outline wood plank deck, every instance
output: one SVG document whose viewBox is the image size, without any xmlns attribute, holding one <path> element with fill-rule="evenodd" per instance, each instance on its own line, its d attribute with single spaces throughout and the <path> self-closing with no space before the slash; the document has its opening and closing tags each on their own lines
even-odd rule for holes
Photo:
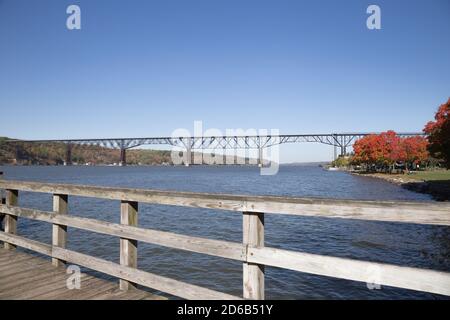
<svg viewBox="0 0 450 320">
<path fill-rule="evenodd" d="M 81 288 L 70 290 L 66 287 L 66 282 L 70 274 L 67 274 L 64 266 L 58 267 L 51 266 L 51 260 L 38 257 L 22 252 L 15 250 L 7 250 L 0 247 L 0 300 L 19 300 L 23 299 L 38 300 L 161 300 L 166 298 L 136 289 L 131 289 L 127 291 L 121 291 L 117 282 L 113 282 L 97 278 L 84 273 L 81 274 Z"/>
</svg>

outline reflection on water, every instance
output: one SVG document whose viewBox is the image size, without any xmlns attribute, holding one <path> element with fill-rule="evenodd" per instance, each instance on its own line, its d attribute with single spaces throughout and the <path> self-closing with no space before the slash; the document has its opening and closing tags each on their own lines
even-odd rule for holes
<svg viewBox="0 0 450 320">
<path fill-rule="evenodd" d="M 181 167 L 2 167 L 7 179 L 158 189 L 222 193 L 321 197 L 359 199 L 406 200 L 431 200 L 428 196 L 411 192 L 381 180 L 354 176 L 341 172 L 329 172 L 314 166 L 282 166 L 277 176 L 260 176 L 257 167 L 228 167 L 198 166 L 189 168 Z M 450 270 L 450 233 L 446 227 L 336 219 L 331 219 L 268 214 L 266 218 L 266 245 L 281 248 L 319 254 L 448 271 Z M 138 266 L 143 270 L 240 296 L 242 289 L 242 264 L 235 261 L 161 247 L 139 242 Z M 266 267 L 266 298 L 307 299 L 421 299 L 442 299 L 442 296 L 400 289 L 384 287 L 380 290 L 369 290 L 364 283 L 336 279 Z M 242 216 L 235 212 L 143 204 L 139 206 L 139 226 L 190 235 L 238 242 L 242 241 Z M 119 238 L 69 228 L 68 248 L 117 262 L 119 258 Z M 69 214 L 119 223 L 119 201 L 74 197 L 69 197 Z M 20 218 L 18 232 L 30 238 L 50 243 L 52 229 L 48 224 Z M 23 192 L 20 196 L 20 205 L 43 210 L 52 210 L 51 195 Z"/>
</svg>

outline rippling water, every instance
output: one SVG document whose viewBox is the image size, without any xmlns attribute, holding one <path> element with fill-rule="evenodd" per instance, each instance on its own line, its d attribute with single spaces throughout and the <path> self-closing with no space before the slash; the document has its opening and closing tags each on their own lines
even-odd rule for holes
<svg viewBox="0 0 450 320">
<path fill-rule="evenodd" d="M 189 168 L 181 167 L 2 167 L 7 179 L 143 188 L 221 193 L 323 197 L 357 199 L 402 200 L 430 200 L 429 196 L 411 192 L 381 180 L 355 176 L 340 172 L 329 172 L 315 166 L 282 166 L 277 176 L 260 176 L 257 167 L 228 167 L 194 166 Z M 445 227 L 407 224 L 275 215 L 269 214 L 265 219 L 267 246 L 326 255 L 359 259 L 408 266 L 450 271 L 450 230 Z M 138 265 L 140 269 L 232 294 L 242 295 L 242 264 L 235 261 L 139 243 Z M 311 275 L 277 268 L 266 267 L 266 297 L 277 299 L 442 299 L 442 296 L 383 286 L 380 290 L 369 290 L 364 283 Z M 242 242 L 242 218 L 239 213 L 192 208 L 139 204 L 139 226 L 184 234 L 238 242 Z M 117 262 L 119 258 L 119 238 L 69 228 L 68 248 Z M 70 197 L 69 214 L 119 223 L 120 206 L 118 201 Z M 20 218 L 17 232 L 32 239 L 51 243 L 51 225 L 44 223 Z M 20 193 L 20 206 L 52 211 L 51 194 Z"/>
</svg>

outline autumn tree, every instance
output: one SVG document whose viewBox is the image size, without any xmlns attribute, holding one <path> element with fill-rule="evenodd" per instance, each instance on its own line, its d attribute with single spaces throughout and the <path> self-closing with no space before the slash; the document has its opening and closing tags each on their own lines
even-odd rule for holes
<svg viewBox="0 0 450 320">
<path fill-rule="evenodd" d="M 380 152 L 381 156 L 378 161 L 381 164 L 387 166 L 393 166 L 397 162 L 404 162 L 406 159 L 406 153 L 403 147 L 402 140 L 394 131 L 390 130 L 389 131 L 381 133 L 378 137 L 381 148 Z"/>
<path fill-rule="evenodd" d="M 426 138 L 419 136 L 415 136 L 411 137 L 408 137 L 402 140 L 403 148 L 406 155 L 406 162 L 412 165 L 417 165 L 426 162 L 429 158 L 429 153 L 427 149 L 428 145 L 428 142 Z"/>
<path fill-rule="evenodd" d="M 392 168 L 397 163 L 402 163 L 408 165 L 418 164 L 427 160 L 429 156 L 427 149 L 427 140 L 422 137 L 415 137 L 401 138 L 393 131 L 388 131 L 377 135 L 374 134 L 366 136 L 356 141 L 353 146 L 354 154 L 352 161 L 353 164 L 363 164 L 380 168 Z"/>
<path fill-rule="evenodd" d="M 376 135 L 368 135 L 356 141 L 353 146 L 354 152 L 353 163 L 375 165 L 383 167 L 389 167 L 398 161 L 404 161 L 406 158 L 406 152 L 402 147 L 401 140 L 394 131 L 389 131 Z"/>
<path fill-rule="evenodd" d="M 428 136 L 429 145 L 428 149 L 432 156 L 439 159 L 442 159 L 445 166 L 450 169 L 450 97 L 447 102 L 441 105 L 435 115 L 435 121 L 428 122 L 423 130 Z"/>
<path fill-rule="evenodd" d="M 376 135 L 368 135 L 356 141 L 353 146 L 354 154 L 352 158 L 352 164 L 368 164 L 375 163 L 377 158 L 375 154 L 376 149 L 377 137 Z"/>
</svg>

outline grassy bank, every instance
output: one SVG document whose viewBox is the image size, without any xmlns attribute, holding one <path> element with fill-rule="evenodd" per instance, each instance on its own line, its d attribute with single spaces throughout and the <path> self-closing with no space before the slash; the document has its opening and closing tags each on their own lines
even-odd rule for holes
<svg viewBox="0 0 450 320">
<path fill-rule="evenodd" d="M 435 200 L 442 201 L 450 201 L 450 170 L 434 170 L 432 171 L 424 171 L 414 172 L 407 174 L 395 174 L 373 173 L 357 173 L 363 175 L 386 180 L 393 183 L 400 185 L 405 188 L 417 192 L 431 194 Z"/>
<path fill-rule="evenodd" d="M 436 170 L 432 171 L 421 171 L 411 174 L 407 175 L 407 177 L 413 181 L 446 181 L 444 180 L 450 181 L 450 170 Z"/>
</svg>

